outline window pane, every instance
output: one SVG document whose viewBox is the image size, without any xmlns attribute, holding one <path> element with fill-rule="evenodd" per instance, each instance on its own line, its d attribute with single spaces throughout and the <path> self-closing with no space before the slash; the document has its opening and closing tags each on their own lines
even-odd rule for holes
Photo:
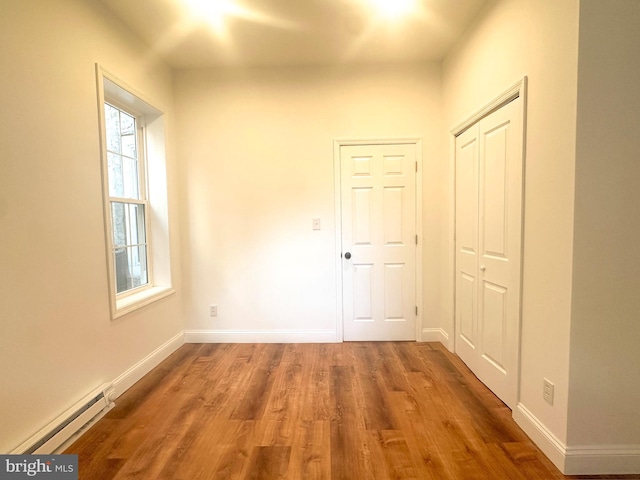
<svg viewBox="0 0 640 480">
<path fill-rule="evenodd" d="M 138 177 L 138 164 L 135 158 L 134 159 L 123 157 L 123 197 L 138 199 L 139 197 L 138 184 L 139 186 Z"/>
<path fill-rule="evenodd" d="M 121 153 L 121 145 L 120 110 L 105 103 L 105 123 L 106 127 L 107 149 L 109 152 Z"/>
<path fill-rule="evenodd" d="M 105 119 L 107 143 L 109 195 L 115 197 L 140 199 L 139 167 L 137 159 L 137 149 L 136 118 L 113 106 L 105 103 Z"/>
<path fill-rule="evenodd" d="M 145 210 L 144 205 L 130 203 L 112 202 L 112 209 L 113 243 L 115 247 L 137 245 L 146 243 L 145 218 Z"/>
<path fill-rule="evenodd" d="M 121 131 L 122 135 L 132 135 L 135 131 L 135 118 L 125 112 L 121 111 L 120 110 Z"/>
<path fill-rule="evenodd" d="M 136 158 L 136 137 L 135 133 L 131 133 L 133 134 L 122 135 L 121 140 L 122 147 L 122 151 L 123 155 L 133 158 Z"/>
<path fill-rule="evenodd" d="M 127 231 L 126 223 L 125 204 L 114 202 L 112 204 L 112 219 L 113 241 L 113 246 L 123 246 L 127 244 L 126 239 L 126 229 Z"/>
<path fill-rule="evenodd" d="M 129 216 L 129 224 L 131 228 L 129 244 L 133 245 L 138 244 L 146 244 L 145 217 L 145 206 L 138 204 L 129 204 L 128 206 Z"/>
<path fill-rule="evenodd" d="M 109 191 L 110 196 L 115 197 L 139 199 L 138 164 L 136 160 L 113 153 L 107 153 L 108 159 Z"/>
<path fill-rule="evenodd" d="M 148 283 L 147 268 L 147 251 L 143 244 L 138 246 L 124 247 L 114 249 L 116 276 L 116 292 L 121 293 Z"/>
<path fill-rule="evenodd" d="M 120 131 L 122 150 L 122 154 L 132 158 L 136 158 L 136 125 L 135 118 L 128 114 L 120 110 Z"/>
<path fill-rule="evenodd" d="M 123 157 L 120 155 L 108 152 L 107 154 L 108 160 L 109 193 L 110 196 L 120 197 L 124 197 L 124 185 L 123 162 Z"/>
<path fill-rule="evenodd" d="M 145 245 L 140 245 L 135 247 L 129 247 L 130 259 L 130 270 L 133 283 L 133 287 L 144 285 L 148 282 L 147 275 L 147 249 Z"/>
<path fill-rule="evenodd" d="M 128 263 L 127 259 L 126 248 L 118 248 L 114 250 L 115 259 L 116 281 L 116 292 L 120 293 L 130 289 L 131 288 L 130 283 L 128 271 Z"/>
</svg>

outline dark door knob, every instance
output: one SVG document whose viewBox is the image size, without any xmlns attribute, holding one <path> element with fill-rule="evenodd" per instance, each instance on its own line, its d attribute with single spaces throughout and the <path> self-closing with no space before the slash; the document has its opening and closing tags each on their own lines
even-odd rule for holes
<svg viewBox="0 0 640 480">
<path fill-rule="evenodd" d="M 351 254 L 350 252 L 346 252 L 344 255 L 344 256 L 346 259 L 350 259 L 351 258 Z"/>
</svg>

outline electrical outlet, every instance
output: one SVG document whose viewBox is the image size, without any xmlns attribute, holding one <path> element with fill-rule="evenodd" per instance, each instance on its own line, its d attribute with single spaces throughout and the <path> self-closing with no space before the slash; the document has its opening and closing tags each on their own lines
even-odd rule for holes
<svg viewBox="0 0 640 480">
<path fill-rule="evenodd" d="M 210 305 L 210 316 L 212 317 L 216 317 L 218 314 L 218 309 L 217 305 Z"/>
<path fill-rule="evenodd" d="M 543 396 L 544 400 L 548 402 L 551 405 L 553 405 L 554 397 L 554 384 L 545 378 L 544 380 L 543 378 Z"/>
</svg>

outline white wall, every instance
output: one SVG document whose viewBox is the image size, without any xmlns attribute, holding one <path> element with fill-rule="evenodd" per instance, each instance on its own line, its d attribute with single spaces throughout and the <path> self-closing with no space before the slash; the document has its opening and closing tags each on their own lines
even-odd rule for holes
<svg viewBox="0 0 640 480">
<path fill-rule="evenodd" d="M 574 445 L 633 445 L 640 451 L 640 349 L 637 344 L 640 337 L 640 251 L 633 246 L 640 235 L 640 65 L 637 58 L 640 47 L 640 3 L 634 0 L 582 0 L 580 10 L 580 35 L 574 251 L 573 258 L 574 265 L 571 340 L 569 416 L 569 442 Z"/>
<path fill-rule="evenodd" d="M 440 227 L 441 141 L 438 135 L 441 115 L 440 67 L 428 66 L 382 66 L 345 69 L 307 68 L 177 72 L 175 82 L 183 194 L 181 231 L 184 249 L 184 278 L 187 330 L 240 331 L 240 338 L 276 338 L 250 335 L 254 332 L 307 332 L 307 340 L 336 338 L 336 257 L 335 239 L 333 141 L 338 138 L 422 137 L 424 142 L 424 299 L 425 324 L 434 323 L 439 312 Z M 208 305 L 218 303 L 219 313 L 216 319 L 209 318 Z M 322 231 L 311 231 L 312 218 L 321 218 Z"/>
<path fill-rule="evenodd" d="M 521 347 L 521 379 L 520 402 L 553 435 L 561 442 L 567 442 L 567 417 L 572 278 L 573 200 L 575 157 L 575 133 L 577 82 L 578 0 L 502 0 L 490 5 L 482 17 L 443 63 L 445 126 L 451 128 L 482 107 L 525 75 L 529 78 L 526 144 L 523 291 Z M 553 407 L 543 401 L 542 392 L 543 377 L 555 382 L 555 402 Z M 441 327 L 451 334 L 453 330 L 453 315 L 450 311 Z M 452 292 L 449 288 L 444 294 L 444 305 L 453 305 Z M 445 285 L 453 284 L 449 276 Z M 447 203 L 450 194 L 441 201 Z"/>
<path fill-rule="evenodd" d="M 74 0 L 0 0 L 0 62 L 3 68 L 0 77 L 0 344 L 0 452 L 9 452 L 101 383 L 111 381 L 184 329 L 179 294 L 115 321 L 110 320 L 102 201 L 95 70 L 95 61 L 165 108 L 171 130 L 173 103 L 170 70 L 148 55 L 148 50 L 120 24 L 112 19 L 97 2 Z M 172 225 L 174 279 L 179 268 L 179 239 Z M 169 178 L 175 177 L 172 148 L 169 144 Z M 172 199 L 176 199 L 174 182 L 170 184 Z M 176 214 L 175 203 L 170 203 L 170 215 Z"/>
</svg>

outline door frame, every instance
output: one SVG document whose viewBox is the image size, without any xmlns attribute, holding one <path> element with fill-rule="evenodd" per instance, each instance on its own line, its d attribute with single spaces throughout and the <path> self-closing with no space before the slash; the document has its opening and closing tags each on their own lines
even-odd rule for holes
<svg viewBox="0 0 640 480">
<path fill-rule="evenodd" d="M 335 220 L 335 255 L 336 285 L 336 342 L 344 342 L 343 288 L 342 265 L 342 213 L 341 178 L 341 162 L 340 155 L 341 147 L 346 146 L 373 145 L 414 145 L 416 153 L 417 168 L 416 181 L 416 232 L 418 236 L 418 242 L 416 248 L 415 268 L 416 276 L 416 304 L 418 308 L 418 313 L 416 317 L 416 341 L 421 341 L 423 304 L 422 279 L 422 251 L 423 241 L 422 218 L 423 160 L 422 139 L 418 137 L 395 137 L 389 138 L 339 139 L 334 139 L 334 198 Z"/>
<path fill-rule="evenodd" d="M 524 233 L 525 214 L 526 140 L 527 96 L 528 76 L 524 77 L 483 107 L 450 130 L 449 141 L 450 146 L 449 181 L 449 189 L 450 195 L 449 202 L 450 210 L 448 230 L 449 248 L 447 269 L 451 274 L 448 293 L 451 316 L 451 330 L 453 334 L 449 337 L 447 347 L 450 351 L 455 353 L 456 325 L 456 226 L 456 137 L 488 115 L 502 107 L 518 97 L 522 99 L 521 109 L 522 145 L 522 156 L 521 227 L 520 278 L 520 292 L 517 327 L 516 364 L 513 369 L 516 383 L 516 395 L 514 409 L 520 399 L 521 387 L 520 383 L 521 373 L 521 338 L 523 283 L 523 267 L 525 240 Z"/>
</svg>

